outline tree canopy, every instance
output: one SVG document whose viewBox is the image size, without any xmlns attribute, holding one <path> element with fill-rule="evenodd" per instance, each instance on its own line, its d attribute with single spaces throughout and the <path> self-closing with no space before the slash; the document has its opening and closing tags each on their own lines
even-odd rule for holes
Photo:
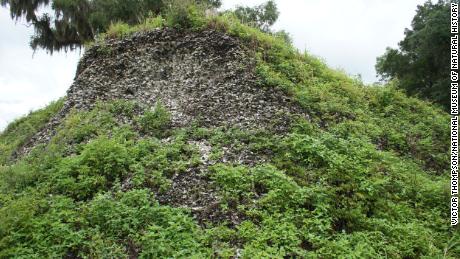
<svg viewBox="0 0 460 259">
<path fill-rule="evenodd" d="M 23 18 L 35 28 L 35 34 L 31 37 L 30 46 L 35 50 L 41 47 L 49 52 L 79 48 L 86 42 L 93 41 L 97 34 L 106 32 L 112 23 L 122 22 L 131 25 L 139 24 L 148 17 L 166 14 L 178 8 L 192 4 L 201 6 L 205 8 L 217 8 L 221 6 L 221 0 L 0 0 L 0 6 L 9 7 L 11 18 L 17 20 Z M 279 13 L 274 1 L 270 0 L 266 3 L 255 7 L 237 7 L 234 13 L 242 22 L 258 28 L 264 31 L 268 31 L 278 18 Z M 288 39 L 287 33 L 282 35 Z"/>
<path fill-rule="evenodd" d="M 415 16 L 412 21 L 411 29 L 405 29 L 405 38 L 399 44 L 399 49 L 388 48 L 385 54 L 377 59 L 376 69 L 378 74 L 384 79 L 397 79 L 399 87 L 403 89 L 410 95 L 414 95 L 432 101 L 441 105 L 447 109 L 449 106 L 449 92 L 450 40 L 450 1 L 439 0 L 436 4 L 429 1 L 422 5 L 419 5 Z"/>
<path fill-rule="evenodd" d="M 265 3 L 254 7 L 250 7 L 238 6 L 234 12 L 239 19 L 244 23 L 254 27 L 260 28 L 263 31 L 269 31 L 270 27 L 275 23 L 278 18 L 279 14 L 276 4 L 273 0 L 270 0 Z"/>
<path fill-rule="evenodd" d="M 137 24 L 150 15 L 157 15 L 162 13 L 170 6 L 176 2 L 185 2 L 188 0 L 0 0 L 1 6 L 8 7 L 12 18 L 17 20 L 21 18 L 25 18 L 27 22 L 32 24 L 35 30 L 35 33 L 32 38 L 30 44 L 33 49 L 42 48 L 50 52 L 62 50 L 73 49 L 80 46 L 85 42 L 93 40 L 97 34 L 106 31 L 111 24 L 115 22 L 122 22 L 130 24 Z M 204 4 L 213 7 L 218 7 L 222 4 L 220 0 L 193 0 L 199 4 Z"/>
</svg>

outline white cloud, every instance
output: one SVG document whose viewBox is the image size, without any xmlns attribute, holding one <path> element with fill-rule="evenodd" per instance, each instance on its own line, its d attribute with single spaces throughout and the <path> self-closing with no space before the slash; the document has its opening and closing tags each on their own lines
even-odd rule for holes
<svg viewBox="0 0 460 259">
<path fill-rule="evenodd" d="M 56 53 L 51 56 L 40 50 L 34 54 L 28 43 L 30 38 L 33 33 L 33 28 L 25 26 L 25 23 L 20 21 L 16 22 L 12 21 L 6 8 L 0 8 L 0 35 L 4 35 L 0 40 L 0 130 L 4 128 L 8 123 L 20 116 L 26 114 L 30 111 L 46 106 L 50 102 L 64 96 L 66 91 L 72 82 L 80 54 L 78 51 L 66 53 Z"/>
<path fill-rule="evenodd" d="M 404 29 L 409 27 L 416 10 L 416 6 L 425 2 L 425 0 L 350 0 L 346 1 L 340 0 L 276 0 L 281 15 L 275 25 L 275 29 L 286 29 L 293 37 L 295 46 L 301 50 L 306 50 L 310 53 L 323 58 L 330 66 L 343 69 L 352 75 L 361 74 L 365 82 L 370 83 L 377 81 L 374 65 L 377 57 L 383 54 L 387 46 L 396 47 L 398 42 L 404 38 Z M 265 2 L 264 0 L 243 1 L 239 0 L 224 1 L 224 8 L 230 8 L 236 5 L 253 5 Z"/>
<path fill-rule="evenodd" d="M 364 81 L 370 83 L 376 81 L 374 68 L 376 57 L 383 54 L 387 46 L 396 47 L 398 42 L 403 38 L 404 29 L 409 26 L 418 4 L 423 4 L 425 0 L 351 0 L 347 1 L 339 0 L 276 0 L 281 14 L 278 21 L 275 25 L 275 29 L 286 29 L 293 37 L 295 46 L 323 58 L 332 67 L 341 68 L 351 74 L 361 74 Z M 80 52 L 56 53 L 52 56 L 47 55 L 44 51 L 39 51 L 34 55 L 28 44 L 33 28 L 25 26 L 24 22 L 15 22 L 11 20 L 7 9 L 0 7 L 0 77 L 0 130 L 14 119 L 63 96 L 72 82 Z M 224 9 L 232 8 L 238 5 L 255 5 L 265 2 L 265 0 L 223 0 Z"/>
</svg>

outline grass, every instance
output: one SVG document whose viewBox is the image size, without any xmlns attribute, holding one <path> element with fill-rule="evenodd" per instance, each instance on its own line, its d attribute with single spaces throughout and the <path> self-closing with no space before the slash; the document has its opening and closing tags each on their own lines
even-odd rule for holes
<svg viewBox="0 0 460 259">
<path fill-rule="evenodd" d="M 28 115 L 15 120 L 14 122 L 10 123 L 4 131 L 0 133 L 0 164 L 6 163 L 10 158 L 13 152 L 23 144 L 39 130 L 62 108 L 64 102 L 63 98 L 57 101 L 50 104 L 45 108 L 29 113 Z"/>
</svg>

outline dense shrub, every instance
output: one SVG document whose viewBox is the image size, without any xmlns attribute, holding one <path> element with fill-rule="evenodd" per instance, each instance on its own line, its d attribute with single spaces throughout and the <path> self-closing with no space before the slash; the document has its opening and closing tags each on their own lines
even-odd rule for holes
<svg viewBox="0 0 460 259">
<path fill-rule="evenodd" d="M 170 120 L 170 114 L 166 109 L 161 103 L 157 103 L 153 110 L 148 110 L 137 120 L 140 126 L 141 132 L 152 135 L 161 137 L 165 130 L 169 126 Z"/>
</svg>

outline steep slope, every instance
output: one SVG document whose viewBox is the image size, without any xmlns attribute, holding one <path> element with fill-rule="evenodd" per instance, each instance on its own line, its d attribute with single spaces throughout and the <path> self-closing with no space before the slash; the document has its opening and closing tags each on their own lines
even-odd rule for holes
<svg viewBox="0 0 460 259">
<path fill-rule="evenodd" d="M 97 100 L 103 101 L 120 99 L 133 100 L 153 107 L 158 102 L 166 106 L 171 113 L 173 126 L 185 126 L 199 120 L 203 126 L 220 126 L 231 125 L 246 128 L 256 128 L 265 127 L 275 120 L 281 121 L 278 126 L 282 128 L 290 118 L 286 115 L 294 111 L 301 114 L 301 110 L 289 104 L 289 98 L 278 89 L 258 87 L 254 73 L 254 60 L 236 39 L 215 31 L 207 31 L 187 33 L 169 29 L 156 30 L 127 39 L 108 41 L 87 51 L 78 66 L 75 82 L 69 89 L 63 109 L 51 123 L 29 141 L 21 153 L 41 142 L 47 142 L 53 134 L 55 128 L 72 108 L 89 110 Z"/>
<path fill-rule="evenodd" d="M 448 115 L 430 104 L 404 95 L 391 86 L 370 87 L 329 68 L 316 58 L 299 52 L 282 40 L 241 24 L 229 15 L 206 18 L 205 23 L 191 31 L 163 28 L 99 42 L 86 52 L 79 65 L 75 81 L 64 101 L 25 117 L 9 126 L 0 136 L 3 164 L 0 170 L 0 257 L 111 257 L 130 258 L 185 257 L 264 258 L 300 257 L 325 258 L 346 257 L 369 258 L 380 257 L 403 258 L 436 257 L 457 258 L 460 254 L 452 245 L 459 239 L 458 229 L 449 227 Z"/>
</svg>

